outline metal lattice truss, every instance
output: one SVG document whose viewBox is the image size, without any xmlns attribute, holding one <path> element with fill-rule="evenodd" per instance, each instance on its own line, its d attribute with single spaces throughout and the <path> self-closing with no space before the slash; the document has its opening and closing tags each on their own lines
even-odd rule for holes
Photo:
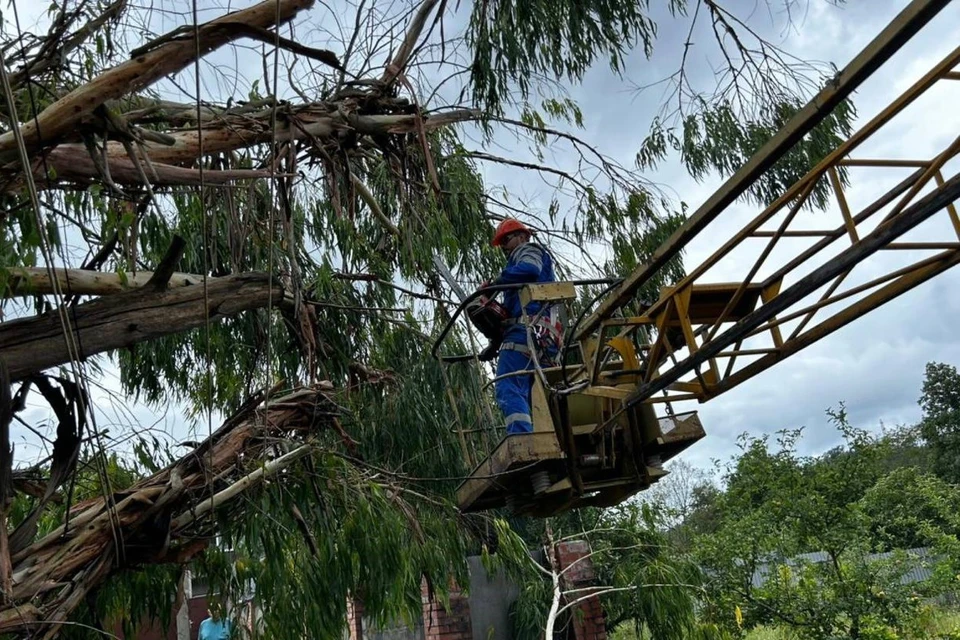
<svg viewBox="0 0 960 640">
<path fill-rule="evenodd" d="M 588 340 L 587 331 L 600 340 L 583 351 L 589 358 L 590 393 L 623 400 L 624 405 L 689 400 L 704 401 L 728 390 L 960 262 L 960 217 L 954 204 L 960 195 L 960 138 L 937 122 L 911 129 L 911 147 L 933 149 L 927 159 L 893 157 L 889 142 L 902 113 L 919 101 L 943 100 L 944 92 L 960 78 L 960 51 L 958 47 L 775 201 L 740 227 L 739 231 L 674 286 L 663 290 L 659 299 L 635 317 L 612 317 L 642 284 L 653 263 L 627 279 L 583 326 L 577 339 Z M 675 254 L 695 237 L 710 237 L 709 227 L 705 224 L 664 249 Z M 811 194 L 827 185 L 834 203 L 826 212 L 811 205 Z M 846 183 L 869 186 L 871 194 L 865 197 L 862 188 L 848 188 Z M 885 157 L 867 156 L 876 147 Z M 715 197 L 730 199 L 722 190 Z M 729 281 L 717 285 L 717 276 Z"/>
</svg>

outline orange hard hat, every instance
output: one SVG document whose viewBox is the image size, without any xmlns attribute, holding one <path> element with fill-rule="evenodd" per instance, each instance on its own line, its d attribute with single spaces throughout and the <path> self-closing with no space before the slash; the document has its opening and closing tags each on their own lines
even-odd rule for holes
<svg viewBox="0 0 960 640">
<path fill-rule="evenodd" d="M 519 231 L 523 231 L 531 235 L 533 234 L 533 231 L 521 222 L 512 218 L 506 218 L 498 225 L 491 243 L 494 247 L 500 246 L 509 234 Z"/>
</svg>

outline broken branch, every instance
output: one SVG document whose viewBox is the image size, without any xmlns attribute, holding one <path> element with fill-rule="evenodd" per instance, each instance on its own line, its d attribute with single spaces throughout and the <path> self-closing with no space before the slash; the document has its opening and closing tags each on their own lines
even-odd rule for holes
<svg viewBox="0 0 960 640">
<path fill-rule="evenodd" d="M 174 272 L 174 268 L 182 256 L 186 243 L 182 236 L 175 235 L 168 250 L 161 261 L 157 269 L 148 281 L 147 285 L 162 290 L 166 288 Z"/>
<path fill-rule="evenodd" d="M 39 295 L 50 295 L 59 290 L 68 295 L 109 295 L 143 287 L 153 278 L 154 272 L 144 271 L 120 273 L 114 272 L 102 272 L 83 269 L 69 269 L 58 267 L 54 269 L 55 285 L 50 276 L 50 270 L 44 267 L 22 267 L 11 270 L 7 289 L 3 293 L 3 297 L 9 297 Z M 168 287 L 180 287 L 202 284 L 203 275 L 175 272 L 170 274 L 167 283 Z"/>
<path fill-rule="evenodd" d="M 281 24 L 293 18 L 299 11 L 311 7 L 315 0 L 265 0 L 249 8 L 228 14 L 200 26 L 196 31 L 197 47 L 194 39 L 172 39 L 151 50 L 106 71 L 90 82 L 68 93 L 21 127 L 21 132 L 30 153 L 52 144 L 73 130 L 98 107 L 106 102 L 143 89 L 164 77 L 179 72 L 195 60 L 198 48 L 201 56 L 232 41 L 240 35 L 237 31 L 223 28 L 224 23 L 240 22 L 260 29 L 275 25 L 277 16 Z M 17 146 L 13 131 L 0 135 L 0 164 L 7 164 L 17 159 Z"/>
<path fill-rule="evenodd" d="M 212 322 L 252 309 L 266 307 L 269 301 L 283 301 L 286 293 L 279 280 L 262 273 L 248 273 L 208 279 L 206 297 L 202 287 L 192 286 L 173 288 L 159 292 L 149 287 L 98 299 L 76 306 L 71 313 L 71 328 L 77 339 L 81 358 L 203 326 L 208 319 Z M 19 319 L 0 324 L 0 353 L 4 354 L 13 381 L 70 361 L 59 316 L 55 311 L 37 316 Z"/>
</svg>

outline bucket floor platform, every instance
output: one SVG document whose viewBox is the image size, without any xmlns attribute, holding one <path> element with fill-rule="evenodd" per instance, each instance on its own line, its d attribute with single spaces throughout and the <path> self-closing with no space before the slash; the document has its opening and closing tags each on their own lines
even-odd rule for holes
<svg viewBox="0 0 960 640">
<path fill-rule="evenodd" d="M 661 468 L 647 467 L 641 481 L 634 474 L 626 477 L 617 471 L 594 468 L 580 469 L 584 492 L 575 491 L 569 476 L 567 457 L 559 445 L 556 437 L 551 431 L 507 436 L 458 488 L 456 500 L 465 513 L 507 507 L 516 514 L 537 517 L 548 517 L 568 510 L 591 506 L 609 506 L 617 504 L 645 488 L 668 473 Z M 561 478 L 540 494 L 534 494 L 534 475 L 544 471 L 552 478 Z"/>
<path fill-rule="evenodd" d="M 593 425 L 584 424 L 572 427 L 576 450 L 582 455 L 581 459 L 593 459 L 595 464 L 572 465 L 553 430 L 507 436 L 458 488 L 457 497 L 459 508 L 466 513 L 506 507 L 518 515 L 546 517 L 569 510 L 589 506 L 602 507 L 616 505 L 668 475 L 661 465 L 703 437 L 704 431 L 696 411 L 656 419 L 648 409 L 650 419 L 634 440 L 640 447 L 628 446 L 623 429 L 617 429 L 609 438 L 598 437 Z M 537 484 L 542 491 L 535 493 L 534 488 Z"/>
</svg>

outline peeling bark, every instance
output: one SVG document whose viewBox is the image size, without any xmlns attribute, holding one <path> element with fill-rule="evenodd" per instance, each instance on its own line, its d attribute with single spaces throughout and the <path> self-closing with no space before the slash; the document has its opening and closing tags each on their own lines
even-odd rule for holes
<svg viewBox="0 0 960 640">
<path fill-rule="evenodd" d="M 61 291 L 66 295 L 108 295 L 145 287 L 155 275 L 153 271 L 128 272 L 122 275 L 114 272 L 102 272 L 83 269 L 65 269 L 59 267 L 53 270 L 57 284 L 55 288 L 48 269 L 40 267 L 11 268 L 9 289 L 4 293 L 4 297 L 39 295 L 49 295 Z M 202 285 L 203 275 L 174 272 L 170 276 L 166 286 L 173 288 L 195 285 Z M 208 282 L 212 282 L 218 279 L 210 278 Z"/>
<path fill-rule="evenodd" d="M 44 160 L 34 160 L 33 171 L 38 188 L 61 186 L 62 182 L 76 183 L 83 187 L 102 182 L 102 178 L 88 152 L 82 145 L 64 144 L 49 151 Z M 151 157 L 149 163 L 142 163 L 144 171 L 153 186 L 196 186 L 201 184 L 199 170 L 154 161 Z M 143 185 L 140 173 L 133 161 L 126 155 L 112 155 L 108 153 L 106 160 L 111 179 L 118 185 Z M 235 181 L 268 178 L 271 172 L 265 170 L 220 170 L 206 169 L 203 173 L 203 183 L 212 186 L 228 184 Z M 21 177 L 2 186 L 2 190 L 9 193 L 21 191 L 25 186 Z M 51 170 L 55 178 L 51 180 L 47 170 Z"/>
<path fill-rule="evenodd" d="M 168 135 L 170 144 L 146 141 L 137 147 L 138 159 L 152 186 L 200 185 L 200 171 L 192 166 L 200 157 L 202 135 L 203 156 L 207 157 L 241 150 L 273 140 L 269 113 L 255 117 L 229 118 L 205 125 L 200 133 L 196 130 L 181 131 Z M 474 110 L 458 110 L 426 116 L 412 114 L 348 115 L 328 111 L 336 105 L 317 104 L 299 107 L 279 120 L 276 138 L 279 143 L 304 140 L 316 143 L 338 143 L 337 136 L 351 132 L 363 135 L 401 135 L 419 132 L 418 119 L 425 131 L 431 131 L 457 123 L 477 120 L 481 114 Z M 47 151 L 44 158 L 34 160 L 32 169 L 39 188 L 60 188 L 70 183 L 83 187 L 104 181 L 87 149 L 80 143 L 63 143 Z M 144 181 L 122 142 L 111 141 L 106 144 L 106 160 L 111 180 L 118 185 L 142 185 Z M 203 173 L 204 183 L 211 186 L 228 184 L 240 180 L 261 179 L 271 176 L 270 171 L 249 169 L 223 170 L 206 169 Z M 23 174 L 19 172 L 0 186 L 0 191 L 8 193 L 18 192 L 24 188 Z"/>
<path fill-rule="evenodd" d="M 199 446 L 170 467 L 114 495 L 110 506 L 101 497 L 76 505 L 70 512 L 66 535 L 62 526 L 13 556 L 12 598 L 0 604 L 0 633 L 15 633 L 21 636 L 55 638 L 60 625 L 84 598 L 113 574 L 126 568 L 149 563 L 184 563 L 204 549 L 210 537 L 210 510 L 193 517 L 187 516 L 211 505 L 214 487 L 208 480 L 215 476 L 231 485 L 214 496 L 214 510 L 230 507 L 243 492 L 257 486 L 263 478 L 293 461 L 297 456 L 268 459 L 278 437 L 308 442 L 315 433 L 329 425 L 337 406 L 326 395 L 334 389 L 328 381 L 272 399 L 267 406 L 260 406 L 262 396 L 247 404 Z M 158 533 L 157 523 L 168 523 Z"/>
<path fill-rule="evenodd" d="M 280 113 L 276 137 L 278 143 L 306 139 L 328 140 L 338 133 L 352 130 L 365 135 L 394 135 L 418 132 L 418 118 L 422 120 L 424 129 L 430 131 L 456 123 L 479 119 L 479 111 L 464 109 L 422 117 L 415 114 L 358 115 L 338 113 L 336 103 L 316 103 L 289 109 L 289 113 Z M 202 130 L 204 156 L 242 149 L 273 140 L 269 111 L 256 117 L 237 117 L 206 126 Z M 193 162 L 199 157 L 200 147 L 197 129 L 171 133 L 172 144 L 167 145 L 148 141 L 143 146 L 151 161 L 174 165 Z M 120 142 L 108 142 L 107 155 L 112 158 L 126 158 L 126 151 Z M 83 150 L 83 145 L 71 145 L 76 148 Z M 71 147 L 62 144 L 57 150 Z"/>
<path fill-rule="evenodd" d="M 197 47 L 193 28 L 189 28 L 181 35 L 169 34 L 156 41 L 156 45 L 128 61 L 106 71 L 90 82 L 70 92 L 45 109 L 35 118 L 20 127 L 30 153 L 55 143 L 76 128 L 99 107 L 107 102 L 144 89 L 164 77 L 179 72 L 196 59 Z M 231 23 L 241 23 L 248 26 L 264 29 L 274 26 L 278 15 L 281 24 L 290 20 L 299 12 L 312 6 L 316 0 L 265 0 L 249 8 L 228 14 L 199 26 L 196 33 L 201 57 L 244 35 L 244 31 L 230 28 Z M 0 164 L 6 164 L 17 160 L 16 142 L 12 131 L 0 135 Z"/>
</svg>

